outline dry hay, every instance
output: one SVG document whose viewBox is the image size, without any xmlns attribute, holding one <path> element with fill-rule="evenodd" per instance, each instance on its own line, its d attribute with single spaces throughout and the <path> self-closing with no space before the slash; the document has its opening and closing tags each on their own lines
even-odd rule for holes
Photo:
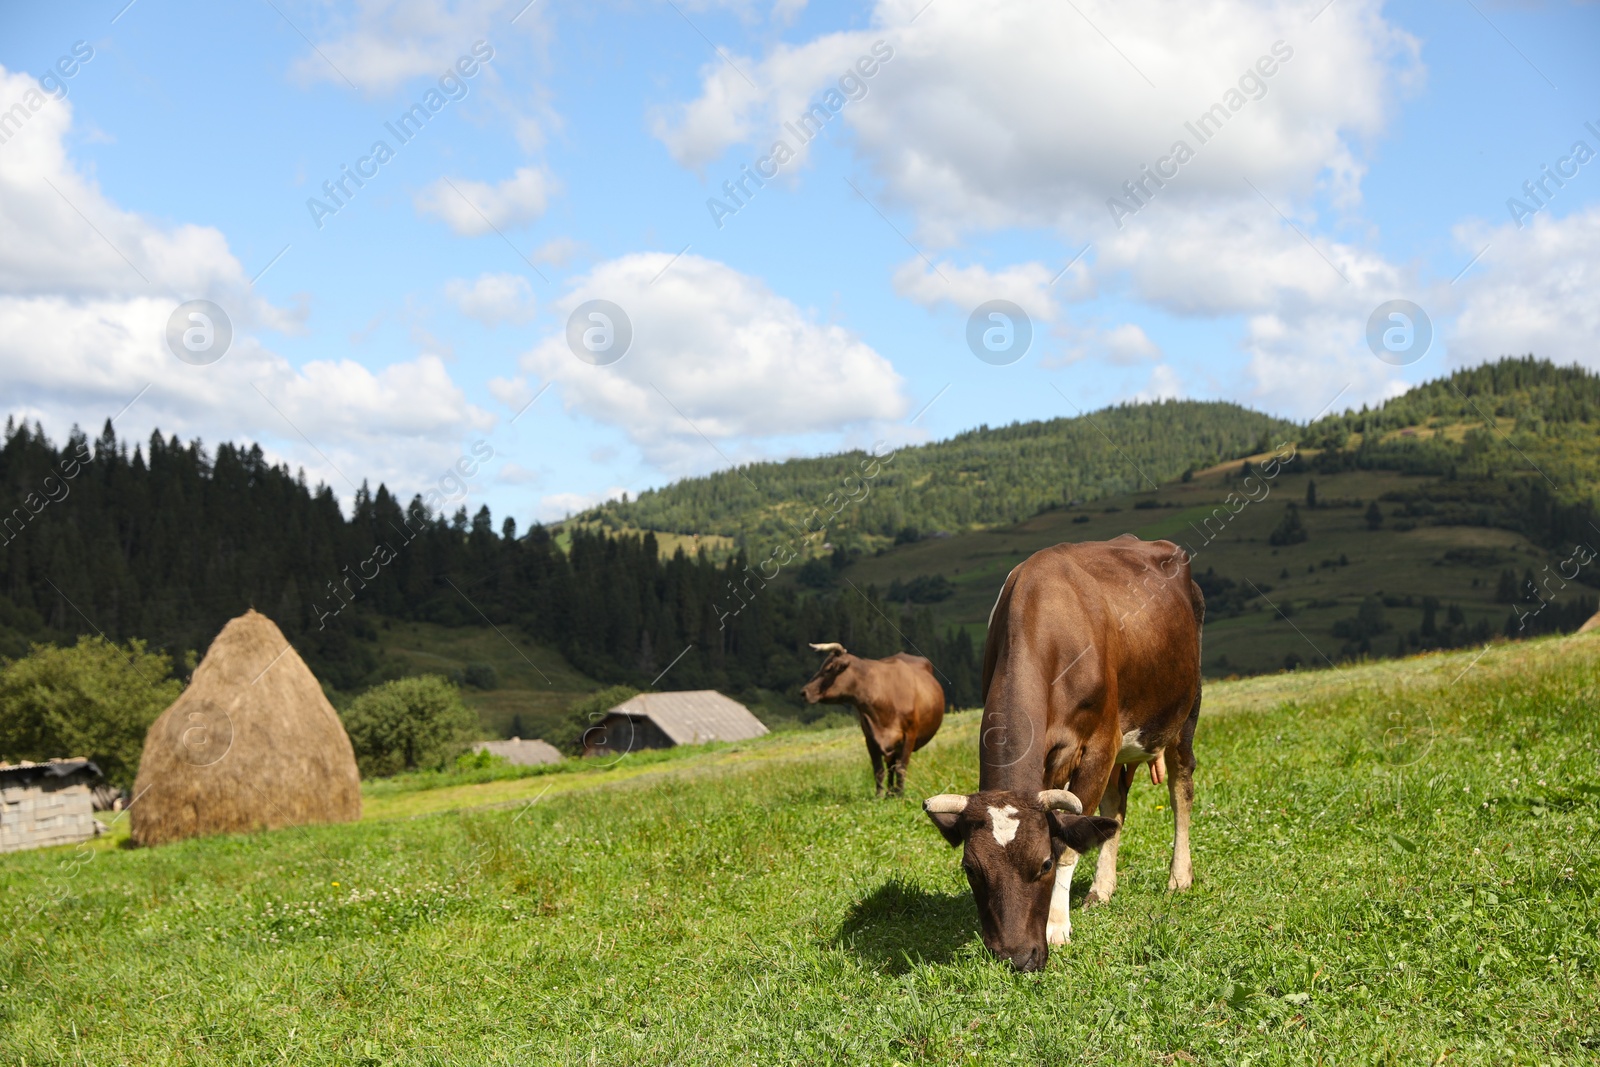
<svg viewBox="0 0 1600 1067">
<path fill-rule="evenodd" d="M 1591 632 L 1600 628 L 1600 612 L 1592 616 L 1578 629 L 1577 633 L 1581 634 Z"/>
<path fill-rule="evenodd" d="M 359 819 L 361 808 L 359 777 L 350 740 L 313 674 L 270 619 L 252 610 L 228 623 L 210 647 L 184 692 L 151 726 L 146 739 L 129 812 L 131 837 L 136 844 L 152 845 L 200 835 Z"/>
</svg>

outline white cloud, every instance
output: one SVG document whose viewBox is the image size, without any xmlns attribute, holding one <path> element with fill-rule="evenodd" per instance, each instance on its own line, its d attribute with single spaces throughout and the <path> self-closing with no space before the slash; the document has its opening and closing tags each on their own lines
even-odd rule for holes
<svg viewBox="0 0 1600 1067">
<path fill-rule="evenodd" d="M 1142 402 L 1150 402 L 1181 397 L 1185 392 L 1178 374 L 1169 364 L 1162 363 L 1153 368 L 1145 387 L 1136 393 L 1134 400 Z"/>
<path fill-rule="evenodd" d="M 519 376 L 514 378 L 493 377 L 488 381 L 488 389 L 495 398 L 513 410 L 520 410 L 533 399 L 534 393 L 528 386 L 525 378 Z"/>
<path fill-rule="evenodd" d="M 1457 244 L 1468 256 L 1488 244 L 1490 249 L 1461 282 L 1463 309 L 1452 330 L 1449 346 L 1452 362 L 1475 363 L 1529 353 L 1564 364 L 1576 362 L 1600 370 L 1600 353 L 1594 341 L 1600 334 L 1600 206 L 1593 206 L 1559 220 L 1541 212 L 1524 231 L 1509 223 L 1493 229 L 1481 224 L 1463 225 L 1456 230 Z"/>
<path fill-rule="evenodd" d="M 752 89 L 726 62 L 706 64 L 699 96 L 659 121 L 655 131 L 682 164 L 701 168 L 740 142 L 762 149 L 879 39 L 895 53 L 869 81 L 867 95 L 840 110 L 859 154 L 886 186 L 890 200 L 912 206 L 927 239 L 943 242 L 977 229 L 1046 225 L 1077 233 L 1110 225 L 1105 201 L 1183 137 L 1198 152 L 1157 199 L 1250 198 L 1244 178 L 1279 194 L 1309 195 L 1320 183 L 1348 203 L 1357 195 L 1361 168 L 1350 143 L 1382 129 L 1394 86 L 1417 69 L 1418 42 L 1383 20 L 1378 0 L 1344 2 L 1308 30 L 1304 3 L 1215 0 L 1175 7 L 1160 0 L 1065 5 L 1039 0 L 995 6 L 976 0 L 879 0 L 870 29 L 829 34 L 799 45 L 777 44 L 759 59 L 736 58 L 759 88 Z M 1227 121 L 1204 146 L 1183 127 L 1219 101 L 1278 40 L 1293 53 Z"/>
<path fill-rule="evenodd" d="M 1365 323 L 1378 301 L 1360 308 L 1352 304 L 1343 312 L 1316 312 L 1292 318 L 1269 312 L 1249 318 L 1243 345 L 1249 357 L 1247 366 L 1254 403 L 1289 417 L 1308 419 L 1364 403 L 1376 403 L 1405 392 L 1410 386 L 1394 368 L 1378 360 L 1365 343 Z"/>
<path fill-rule="evenodd" d="M 1125 323 L 1105 332 L 1102 339 L 1114 363 L 1127 363 L 1160 358 L 1161 349 L 1147 336 L 1142 328 L 1135 324 Z"/>
<path fill-rule="evenodd" d="M 899 418 L 909 409 L 901 378 L 889 362 L 843 327 L 819 323 L 760 282 L 721 263 L 694 255 L 636 253 L 596 265 L 555 306 L 564 318 L 582 301 L 604 298 L 622 307 L 632 323 L 633 341 L 624 359 L 604 367 L 581 362 L 568 348 L 564 332 L 550 334 L 523 358 L 523 368 L 559 385 L 566 408 L 623 429 L 656 466 L 677 471 L 720 465 L 706 438 L 738 451 L 762 439 L 841 430 Z"/>
<path fill-rule="evenodd" d="M 117 207 L 69 161 L 62 143 L 73 122 L 70 100 L 48 101 L 0 151 L 0 388 L 13 412 L 40 419 L 59 438 L 75 422 L 92 433 L 126 407 L 115 427 L 122 438 L 144 438 L 153 428 L 209 442 L 261 438 L 276 458 L 306 467 L 313 478 L 327 480 L 346 501 L 352 493 L 342 476 L 383 478 L 399 491 L 427 482 L 429 470 L 453 460 L 464 436 L 491 424 L 492 418 L 468 403 L 438 357 L 429 355 L 372 369 L 350 360 L 313 360 L 298 368 L 260 343 L 261 330 L 297 328 L 300 318 L 253 295 L 244 269 L 216 229 L 189 225 L 165 226 Z M 233 324 L 233 341 L 224 358 L 206 367 L 179 362 L 165 345 L 166 321 L 180 303 L 199 297 L 221 305 Z M 36 86 L 31 76 L 0 71 L 0 99 L 19 99 Z"/>
<path fill-rule="evenodd" d="M 1058 282 L 1062 292 L 1057 293 L 1051 283 L 1062 268 L 1052 269 L 1038 262 L 1017 264 L 992 272 L 979 264 L 959 267 L 948 261 L 931 264 L 919 257 L 914 257 L 898 267 L 892 279 L 897 294 L 930 309 L 946 305 L 965 315 L 988 300 L 1005 299 L 1016 303 L 1035 321 L 1045 323 L 1055 321 L 1059 312 L 1058 298 L 1062 293 L 1079 294 L 1087 283 L 1086 275 L 1072 273 L 1080 271 L 1081 263 L 1073 266 L 1071 275 Z"/>
<path fill-rule="evenodd" d="M 496 230 L 519 227 L 535 221 L 544 214 L 551 189 L 550 179 L 542 170 L 532 167 L 517 168 L 513 176 L 497 184 L 460 179 L 439 179 L 416 196 L 414 202 L 418 213 L 438 216 L 459 236 L 478 236 Z"/>
<path fill-rule="evenodd" d="M 606 501 L 618 499 L 627 491 L 625 487 L 613 486 L 600 493 L 558 493 L 541 496 L 536 512 L 537 520 L 543 522 L 556 521 L 574 514 L 580 513 Z"/>
<path fill-rule="evenodd" d="M 346 15 L 331 7 L 323 9 L 329 22 L 310 31 L 316 47 L 293 62 L 289 75 L 300 84 L 351 82 L 370 98 L 390 92 L 411 78 L 426 75 L 438 76 L 469 51 L 474 42 L 500 36 L 497 16 L 511 17 L 523 0 L 484 0 L 462 0 L 454 5 L 426 0 L 363 0 Z M 541 14 L 536 8 L 517 19 L 522 30 L 533 30 Z"/>
<path fill-rule="evenodd" d="M 1381 0 L 1341 2 L 1308 27 L 1305 5 L 1289 0 L 1207 0 L 1177 7 L 1156 0 L 1094 1 L 1072 5 L 1026 0 L 995 7 L 975 0 L 878 0 L 868 29 L 828 34 L 797 44 L 775 44 L 758 57 L 734 57 L 756 83 L 754 89 L 725 63 L 704 65 L 699 95 L 657 120 L 655 131 L 681 164 L 702 169 L 737 144 L 762 153 L 876 41 L 894 52 L 831 122 L 848 128 L 850 149 L 880 185 L 882 206 L 910 209 L 920 240 L 938 248 L 1013 228 L 1050 230 L 1069 248 L 1092 247 L 1067 280 L 1042 289 L 1038 263 L 1000 269 L 956 268 L 938 254 L 939 273 L 913 261 L 895 271 L 896 291 L 927 306 L 968 301 L 984 290 L 1006 286 L 1031 314 L 1056 317 L 1054 333 L 1069 343 L 1059 362 L 1094 356 L 1118 363 L 1164 358 L 1134 324 L 1074 327 L 1057 306 L 1106 293 L 1149 303 L 1178 318 L 1249 317 L 1243 344 L 1257 401 L 1279 398 L 1292 385 L 1312 407 L 1313 382 L 1333 358 L 1327 324 L 1354 343 L 1337 348 L 1353 390 L 1374 399 L 1391 387 L 1386 367 L 1367 368 L 1358 328 L 1376 304 L 1417 288 L 1414 275 L 1346 238 L 1329 237 L 1311 204 L 1331 204 L 1340 224 L 1360 208 L 1364 145 L 1382 133 L 1400 93 L 1423 78 L 1419 42 L 1384 18 Z M 1140 210 L 1114 218 L 1107 204 L 1113 196 Z M 1181 139 L 1192 154 L 1163 163 Z M 1164 169 L 1163 185 L 1144 177 L 1144 167 Z M 1204 139 L 1190 127 L 1212 113 Z M 1145 181 L 1135 201 L 1124 184 Z"/>
<path fill-rule="evenodd" d="M 584 252 L 586 247 L 583 243 L 565 236 L 558 236 L 539 246 L 532 254 L 531 258 L 559 268 L 564 267 L 575 258 Z"/>
<path fill-rule="evenodd" d="M 1123 323 L 1108 329 L 1094 324 L 1080 327 L 1068 325 L 1059 332 L 1067 344 L 1063 354 L 1042 360 L 1040 365 L 1048 368 L 1066 366 L 1087 359 L 1102 359 L 1114 365 L 1125 366 L 1161 359 L 1163 351 L 1137 324 Z"/>
<path fill-rule="evenodd" d="M 1176 210 L 1170 205 L 1157 205 L 1160 214 L 1148 225 L 1132 225 L 1099 246 L 1095 270 L 1102 275 L 1124 270 L 1138 295 L 1176 314 L 1208 316 L 1244 313 L 1266 309 L 1326 307 L 1349 299 L 1352 294 L 1393 290 L 1401 280 L 1400 272 L 1377 255 L 1313 234 L 1307 222 L 1300 227 L 1310 238 L 1311 244 L 1251 192 L 1251 200 L 1213 203 L 1208 210 Z"/>
<path fill-rule="evenodd" d="M 453 279 L 446 284 L 446 295 L 462 313 L 491 327 L 503 322 L 524 323 L 530 320 L 535 312 L 536 303 L 530 284 L 523 276 L 506 273 L 493 274 L 483 273 L 472 284 L 460 279 Z"/>
</svg>

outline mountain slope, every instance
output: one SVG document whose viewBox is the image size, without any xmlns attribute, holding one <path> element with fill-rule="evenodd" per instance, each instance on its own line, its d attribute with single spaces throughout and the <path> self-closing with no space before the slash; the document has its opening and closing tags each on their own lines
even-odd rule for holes
<svg viewBox="0 0 1600 1067">
<path fill-rule="evenodd" d="M 1184 471 L 1270 447 L 1297 431 L 1292 423 L 1224 402 L 1166 401 L 1124 405 L 1076 417 L 975 429 L 947 440 L 890 452 L 885 445 L 875 451 L 883 459 L 866 498 L 849 506 L 840 526 L 859 547 L 877 547 L 904 532 L 954 531 L 1020 521 L 1050 506 L 1090 500 L 1176 478 Z M 856 494 L 866 453 L 856 452 L 816 458 L 752 464 L 648 491 L 629 502 L 611 502 L 577 517 L 576 523 L 730 537 L 750 546 L 764 538 L 793 535 L 815 508 L 831 512 L 830 493 Z"/>
</svg>

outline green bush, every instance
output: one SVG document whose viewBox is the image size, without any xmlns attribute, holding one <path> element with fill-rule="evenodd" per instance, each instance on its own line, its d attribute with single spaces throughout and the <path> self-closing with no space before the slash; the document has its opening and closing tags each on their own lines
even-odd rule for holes
<svg viewBox="0 0 1600 1067">
<path fill-rule="evenodd" d="M 173 661 L 164 653 L 147 651 L 145 642 L 135 639 L 123 647 L 96 636 L 83 636 L 73 648 L 34 645 L 27 656 L 0 666 L 0 758 L 39 760 L 83 755 L 93 759 L 114 786 L 129 787 L 134 780 L 148 727 L 181 693 L 183 685 L 173 674 Z"/>
<path fill-rule="evenodd" d="M 498 688 L 498 676 L 494 667 L 486 663 L 469 663 L 462 674 L 466 684 L 482 690 L 492 690 Z"/>
<path fill-rule="evenodd" d="M 464 773 L 511 765 L 509 760 L 504 757 L 493 753 L 486 749 L 474 752 L 469 751 L 457 756 L 454 762 L 454 768 L 457 773 Z"/>
<path fill-rule="evenodd" d="M 592 693 L 569 706 L 566 718 L 561 725 L 548 740 L 559 749 L 568 752 L 581 752 L 582 738 L 585 731 L 596 724 L 612 708 L 638 694 L 638 689 L 620 685 L 605 688 Z"/>
<path fill-rule="evenodd" d="M 431 675 L 397 679 L 371 688 L 353 700 L 342 716 L 363 777 L 380 777 L 413 770 L 436 770 L 444 767 L 459 754 L 478 727 L 477 715 L 462 701 L 459 691 L 443 677 Z"/>
</svg>

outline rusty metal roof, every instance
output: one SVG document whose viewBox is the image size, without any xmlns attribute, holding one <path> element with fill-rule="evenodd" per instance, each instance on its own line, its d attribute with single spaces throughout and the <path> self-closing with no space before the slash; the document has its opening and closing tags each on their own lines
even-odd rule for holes
<svg viewBox="0 0 1600 1067">
<path fill-rule="evenodd" d="M 714 741 L 742 741 L 762 736 L 770 732 L 745 706 L 713 690 L 700 690 L 646 694 L 640 694 L 611 709 L 611 714 L 626 714 L 648 718 L 676 744 L 693 744 Z"/>
</svg>

